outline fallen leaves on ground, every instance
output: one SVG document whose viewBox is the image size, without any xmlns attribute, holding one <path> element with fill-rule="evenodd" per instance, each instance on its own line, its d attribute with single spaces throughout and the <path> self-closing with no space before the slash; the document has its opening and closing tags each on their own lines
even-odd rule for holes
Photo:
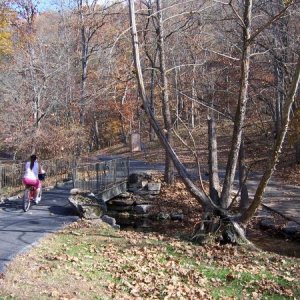
<svg viewBox="0 0 300 300">
<path fill-rule="evenodd" d="M 55 235 L 48 236 L 39 246 L 20 256 L 9 266 L 7 272 L 0 280 L 0 295 L 10 295 L 17 299 L 90 299 L 102 297 L 106 299 L 239 299 L 263 299 L 269 297 L 296 298 L 300 295 L 299 284 L 299 260 L 261 252 L 254 252 L 241 247 L 216 245 L 212 246 L 198 246 L 178 239 L 157 233 L 147 233 L 128 231 L 115 231 L 106 225 L 99 222 L 85 221 L 79 221 L 67 227 L 62 231 Z M 74 235 L 75 227 L 81 236 Z"/>
</svg>

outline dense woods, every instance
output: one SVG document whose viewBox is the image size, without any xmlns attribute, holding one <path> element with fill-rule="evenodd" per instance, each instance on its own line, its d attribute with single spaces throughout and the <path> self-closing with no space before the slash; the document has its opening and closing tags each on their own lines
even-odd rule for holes
<svg viewBox="0 0 300 300">
<path fill-rule="evenodd" d="M 2 151 L 13 153 L 15 158 L 21 158 L 34 150 L 46 158 L 68 155 L 78 155 L 118 143 L 128 143 L 131 133 L 139 132 L 145 144 L 158 138 L 165 149 L 165 180 L 170 184 L 174 179 L 174 166 L 204 210 L 206 218 L 215 223 L 214 218 L 223 218 L 232 220 L 236 230 L 242 232 L 235 221 L 246 224 L 255 213 L 261 201 L 265 188 L 278 160 L 288 129 L 290 142 L 295 148 L 295 155 L 290 161 L 296 163 L 300 161 L 299 110 L 299 33 L 300 3 L 296 0 L 281 0 L 263 1 L 241 0 L 218 1 L 212 0 L 178 1 L 174 0 L 116 1 L 89 1 L 75 0 L 67 5 L 63 0 L 55 10 L 39 11 L 38 3 L 31 0 L 1 1 L 0 28 L 0 102 L 0 147 Z M 248 200 L 247 185 L 247 146 L 253 142 L 253 136 L 262 136 L 269 141 L 268 149 L 270 160 L 253 201 Z M 175 150 L 179 144 L 185 145 L 197 162 L 209 163 L 210 186 L 209 191 L 195 185 L 178 157 Z M 221 186 L 218 171 L 218 136 L 227 131 L 230 135 L 223 167 L 227 170 Z M 238 168 L 240 181 L 239 211 L 233 217 L 233 181 Z M 202 158 L 197 151 L 197 146 L 205 143 L 209 151 Z M 202 224 L 201 230 L 213 231 L 214 225 L 207 228 Z M 199 134 L 203 128 L 207 129 L 207 135 Z M 226 128 L 221 134 L 216 128 Z"/>
</svg>

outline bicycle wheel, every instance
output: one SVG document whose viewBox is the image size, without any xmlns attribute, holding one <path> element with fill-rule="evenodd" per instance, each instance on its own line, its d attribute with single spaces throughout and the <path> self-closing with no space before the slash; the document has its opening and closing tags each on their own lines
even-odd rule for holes
<svg viewBox="0 0 300 300">
<path fill-rule="evenodd" d="M 27 212 L 29 210 L 30 206 L 30 191 L 29 189 L 25 189 L 23 199 L 23 208 L 24 212 Z"/>
</svg>

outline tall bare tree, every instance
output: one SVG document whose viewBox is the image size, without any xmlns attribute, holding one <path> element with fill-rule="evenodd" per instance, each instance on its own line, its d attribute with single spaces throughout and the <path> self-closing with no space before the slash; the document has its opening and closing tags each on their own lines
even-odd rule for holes
<svg viewBox="0 0 300 300">
<path fill-rule="evenodd" d="M 161 0 L 156 0 L 157 8 L 158 28 L 158 47 L 159 53 L 160 71 L 161 83 L 162 97 L 163 111 L 164 123 L 167 141 L 172 145 L 173 144 L 172 131 L 172 124 L 170 108 L 169 91 L 168 80 L 166 72 L 166 60 L 164 40 L 163 10 L 161 3 Z M 166 150 L 165 167 L 165 181 L 170 184 L 174 182 L 174 167 L 171 158 Z"/>
<path fill-rule="evenodd" d="M 252 0 L 245 0 L 244 17 L 240 19 L 243 25 L 243 52 L 241 63 L 241 79 L 238 106 L 237 105 L 231 151 L 230 151 L 226 177 L 227 177 L 223 191 L 220 205 L 212 200 L 209 196 L 192 182 L 187 171 L 178 158 L 172 147 L 166 138 L 162 130 L 154 116 L 150 108 L 144 85 L 143 74 L 140 62 L 139 42 L 136 27 L 134 1 L 129 0 L 129 4 L 131 27 L 133 50 L 138 85 L 144 108 L 148 117 L 160 140 L 165 149 L 169 154 L 181 178 L 190 191 L 196 198 L 202 206 L 207 217 L 211 214 L 210 221 L 212 222 L 218 217 L 226 223 L 231 223 L 232 229 L 239 237 L 244 238 L 244 234 L 242 228 L 238 223 L 246 224 L 255 213 L 257 208 L 262 200 L 262 195 L 276 165 L 288 126 L 290 110 L 295 98 L 300 78 L 300 56 L 293 77 L 293 83 L 290 89 L 289 96 L 285 104 L 283 128 L 275 146 L 274 151 L 269 164 L 259 185 L 254 200 L 250 206 L 245 212 L 241 218 L 231 215 L 229 208 L 231 201 L 230 194 L 238 158 L 242 137 L 242 131 L 244 123 L 248 93 L 248 80 L 250 64 L 250 56 L 251 52 L 250 43 L 266 26 L 271 25 L 270 21 L 264 25 L 258 30 L 251 35 L 251 22 Z M 212 230 L 216 228 L 212 226 L 208 228 Z M 200 228 L 205 230 L 205 225 Z M 209 220 L 204 220 L 205 224 Z"/>
</svg>

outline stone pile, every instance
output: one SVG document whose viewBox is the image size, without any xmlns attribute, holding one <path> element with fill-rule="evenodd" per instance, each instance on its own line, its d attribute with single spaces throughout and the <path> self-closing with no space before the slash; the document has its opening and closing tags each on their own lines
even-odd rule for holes
<svg viewBox="0 0 300 300">
<path fill-rule="evenodd" d="M 92 220 L 100 218 L 103 222 L 107 223 L 117 230 L 121 227 L 116 224 L 116 220 L 106 214 L 107 211 L 105 203 L 101 202 L 93 193 L 85 192 L 78 189 L 72 189 L 70 192 L 70 197 L 68 198 L 69 202 L 77 214 L 82 218 Z"/>
<path fill-rule="evenodd" d="M 153 199 L 160 193 L 161 183 L 159 182 L 154 182 L 152 176 L 147 173 L 134 173 L 129 176 L 128 183 L 128 191 L 106 202 L 101 201 L 96 195 L 76 189 L 71 190 L 69 200 L 70 203 L 80 217 L 87 219 L 101 218 L 105 222 L 116 228 L 120 227 L 116 223 L 116 219 L 125 225 L 129 225 L 133 222 L 148 218 L 150 209 L 153 204 Z"/>
<path fill-rule="evenodd" d="M 140 220 L 144 220 L 147 218 L 151 218 L 150 211 L 153 204 L 153 200 L 160 192 L 161 186 L 161 182 L 154 182 L 152 176 L 147 173 L 134 173 L 129 176 L 128 183 L 127 192 L 120 195 L 114 198 L 107 202 L 107 214 L 112 217 L 116 218 L 118 222 L 120 222 L 124 225 L 130 225 L 135 223 Z"/>
</svg>

